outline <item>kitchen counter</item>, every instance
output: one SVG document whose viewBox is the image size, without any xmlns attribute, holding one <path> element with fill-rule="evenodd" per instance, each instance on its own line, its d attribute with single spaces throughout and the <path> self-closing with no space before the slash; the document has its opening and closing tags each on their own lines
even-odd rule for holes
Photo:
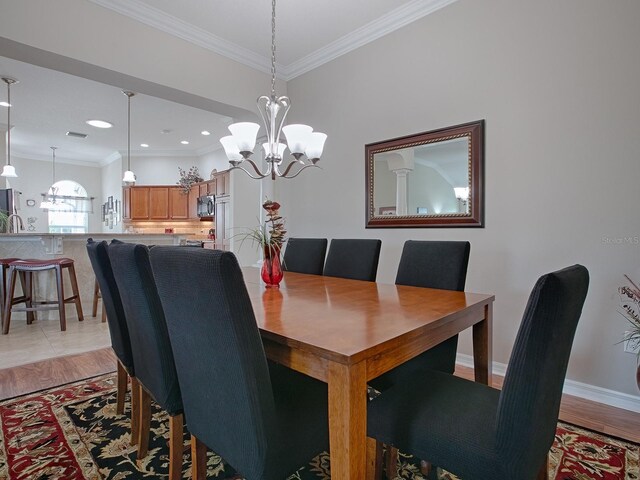
<svg viewBox="0 0 640 480">
<path fill-rule="evenodd" d="M 58 234 L 28 232 L 13 234 L 0 234 L 0 258 L 21 258 L 50 259 L 62 257 L 74 259 L 77 279 L 80 291 L 81 300 L 85 316 L 91 316 L 91 311 L 95 276 L 86 252 L 86 242 L 89 237 L 97 241 L 119 239 L 127 242 L 151 245 L 179 245 L 182 241 L 194 236 L 190 234 L 136 233 L 106 233 Z M 36 294 L 39 299 L 57 299 L 53 271 L 37 273 L 35 282 Z M 38 318 L 48 318 L 57 319 L 57 311 L 38 312 Z M 68 276 L 64 273 L 64 292 L 71 292 Z M 16 314 L 17 321 L 22 321 L 24 313 L 20 312 Z"/>
</svg>

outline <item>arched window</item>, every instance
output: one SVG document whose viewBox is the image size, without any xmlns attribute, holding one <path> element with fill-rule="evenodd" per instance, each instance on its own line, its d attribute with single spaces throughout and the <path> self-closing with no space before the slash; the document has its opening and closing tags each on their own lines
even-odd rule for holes
<svg viewBox="0 0 640 480">
<path fill-rule="evenodd" d="M 88 216 L 87 209 L 83 207 L 84 201 L 87 197 L 87 193 L 84 187 L 78 183 L 70 180 L 57 181 L 52 187 L 56 195 L 56 208 L 48 210 L 48 217 L 49 233 L 87 233 L 88 227 Z M 75 196 L 79 200 L 74 200 Z"/>
</svg>

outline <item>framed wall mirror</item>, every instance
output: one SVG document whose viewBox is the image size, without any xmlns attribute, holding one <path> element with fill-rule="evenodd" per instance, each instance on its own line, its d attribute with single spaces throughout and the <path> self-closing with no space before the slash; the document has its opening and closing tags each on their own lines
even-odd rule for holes
<svg viewBox="0 0 640 480">
<path fill-rule="evenodd" d="M 484 120 L 473 122 L 365 145 L 366 175 L 366 228 L 417 227 L 484 227 Z"/>
</svg>

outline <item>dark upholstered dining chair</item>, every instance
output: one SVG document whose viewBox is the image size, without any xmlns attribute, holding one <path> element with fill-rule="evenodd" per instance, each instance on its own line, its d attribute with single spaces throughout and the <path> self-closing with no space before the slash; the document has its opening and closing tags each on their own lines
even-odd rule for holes
<svg viewBox="0 0 640 480">
<path fill-rule="evenodd" d="M 283 270 L 291 272 L 322 275 L 327 245 L 327 239 L 319 238 L 288 238 L 287 245 L 284 253 Z"/>
<path fill-rule="evenodd" d="M 449 290 L 463 291 L 465 286 L 467 270 L 470 252 L 470 243 L 465 241 L 410 241 L 405 242 L 398 269 L 395 284 L 402 285 Z M 370 381 L 370 385 L 381 392 L 398 382 L 412 382 L 415 378 L 415 373 L 424 368 L 429 368 L 449 373 L 453 373 L 455 369 L 458 335 L 456 335 L 390 371 Z"/>
<path fill-rule="evenodd" d="M 368 436 L 431 462 L 466 480 L 547 478 L 546 456 L 554 440 L 564 380 L 574 336 L 588 289 L 589 277 L 587 269 L 579 264 L 542 276 L 533 288 L 515 341 L 505 378 L 502 391 L 442 372 L 426 370 L 412 382 L 395 385 L 369 404 L 368 415 Z"/>
<path fill-rule="evenodd" d="M 148 246 L 125 243 L 112 243 L 108 250 L 116 282 L 120 293 L 131 340 L 136 376 L 140 385 L 138 390 L 140 411 L 140 423 L 137 454 L 139 460 L 147 456 L 150 432 L 151 398 L 169 414 L 170 437 L 169 442 L 169 479 L 176 480 L 182 478 L 183 428 L 184 423 L 182 400 L 164 314 L 151 269 Z"/>
<path fill-rule="evenodd" d="M 120 415 L 124 413 L 125 398 L 128 382 L 128 375 L 132 379 L 132 393 L 138 389 L 138 385 L 135 373 L 131 342 L 120 295 L 113 273 L 108 253 L 108 245 L 106 241 L 96 242 L 89 238 L 86 246 L 89 259 L 102 294 L 103 306 L 106 312 L 112 347 L 117 359 L 117 378 L 116 411 Z M 137 443 L 139 422 L 138 397 L 131 394 L 131 444 Z"/>
<path fill-rule="evenodd" d="M 324 275 L 358 280 L 371 281 L 375 281 L 376 277 L 381 246 L 381 240 L 373 239 L 332 239 L 324 268 Z"/>
<path fill-rule="evenodd" d="M 178 247 L 157 247 L 151 250 L 151 262 L 165 313 L 183 398 L 185 413 L 192 436 L 192 466 L 194 479 L 200 480 L 206 477 L 206 447 L 210 448 L 223 458 L 247 480 L 282 480 L 328 447 L 327 389 L 325 384 L 280 366 L 271 371 L 266 358 L 256 320 L 239 265 L 233 253 L 211 250 L 182 249 Z"/>
</svg>

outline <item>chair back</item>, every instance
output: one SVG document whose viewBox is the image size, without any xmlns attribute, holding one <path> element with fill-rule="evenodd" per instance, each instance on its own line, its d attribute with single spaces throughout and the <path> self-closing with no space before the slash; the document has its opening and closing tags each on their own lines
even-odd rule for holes
<svg viewBox="0 0 640 480">
<path fill-rule="evenodd" d="M 460 291 L 464 291 L 470 251 L 470 243 L 465 241 L 418 241 L 410 240 L 405 242 L 397 273 L 396 284 L 403 285 Z"/>
<path fill-rule="evenodd" d="M 182 400 L 164 314 L 151 269 L 149 258 L 149 250 L 147 246 L 127 243 L 112 243 L 108 250 L 114 274 L 121 296 L 131 340 L 136 371 L 136 376 L 142 385 L 160 406 L 172 416 L 182 412 Z"/>
<path fill-rule="evenodd" d="M 269 438 L 274 438 L 275 412 L 273 393 L 265 353 L 253 310 L 239 265 L 233 253 L 216 250 L 187 249 L 176 247 L 155 247 L 151 252 L 151 262 L 165 312 L 183 398 L 185 415 L 191 432 L 211 449 L 220 455 L 249 480 L 266 478 L 271 450 Z"/>
<path fill-rule="evenodd" d="M 378 265 L 381 246 L 381 240 L 375 239 L 332 239 L 324 269 L 324 275 L 358 280 L 371 281 L 375 281 L 376 279 Z"/>
<path fill-rule="evenodd" d="M 562 390 L 574 336 L 588 290 L 589 274 L 585 266 L 576 265 L 540 277 L 532 291 L 513 348 L 500 397 L 497 414 L 497 451 L 505 460 L 504 464 L 519 470 L 510 472 L 510 478 L 525 478 L 524 472 L 536 471 L 553 442 L 558 418 Z"/>
<path fill-rule="evenodd" d="M 106 241 L 96 242 L 89 238 L 87 242 L 87 252 L 101 292 L 103 304 L 105 309 L 113 351 L 120 362 L 131 376 L 135 376 L 134 365 L 129 332 L 119 291 L 113 273 L 108 253 L 108 246 Z"/>
<path fill-rule="evenodd" d="M 327 239 L 317 238 L 288 238 L 287 245 L 284 254 L 283 269 L 291 272 L 322 275 L 327 245 Z"/>
</svg>

